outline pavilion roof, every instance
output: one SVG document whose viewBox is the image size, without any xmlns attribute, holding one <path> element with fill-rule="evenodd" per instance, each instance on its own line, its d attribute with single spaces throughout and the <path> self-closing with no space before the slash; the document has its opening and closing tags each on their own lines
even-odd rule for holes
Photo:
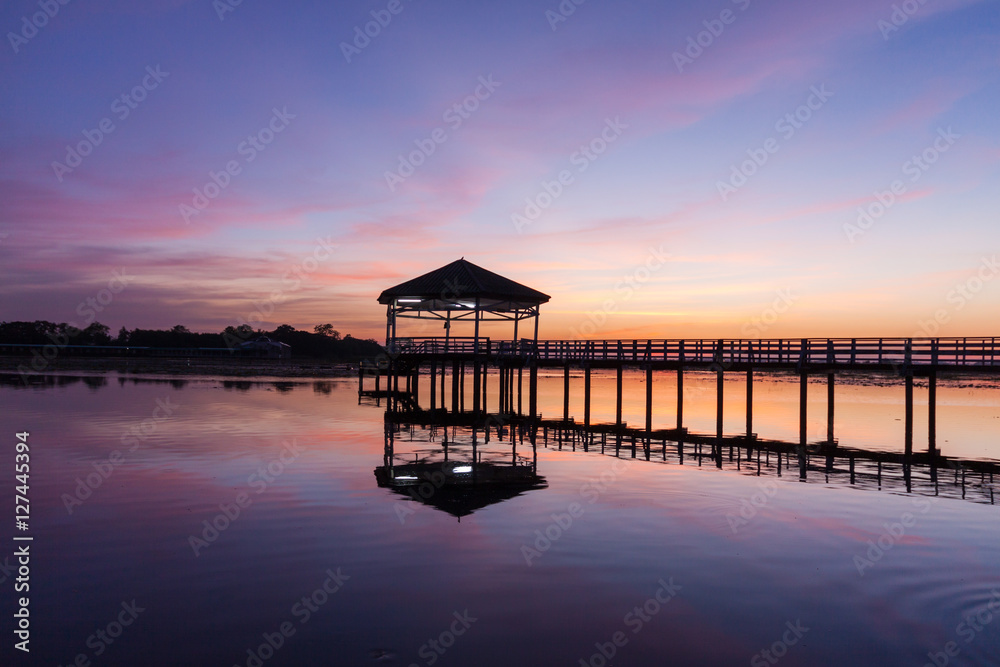
<svg viewBox="0 0 1000 667">
<path fill-rule="evenodd" d="M 549 301 L 550 296 L 500 275 L 485 269 L 462 258 L 454 262 L 383 291 L 378 298 L 379 303 L 388 304 L 399 298 L 418 298 L 439 302 L 475 300 L 478 296 L 481 300 L 513 302 L 524 304 L 537 305 Z"/>
</svg>

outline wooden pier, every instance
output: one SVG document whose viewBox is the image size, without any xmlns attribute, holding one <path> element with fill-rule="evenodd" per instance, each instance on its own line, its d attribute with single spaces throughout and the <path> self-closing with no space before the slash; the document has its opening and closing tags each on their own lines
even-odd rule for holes
<svg viewBox="0 0 1000 667">
<path fill-rule="evenodd" d="M 539 308 L 551 299 L 548 295 L 461 259 L 383 291 L 377 300 L 386 307 L 386 352 L 382 358 L 359 366 L 359 397 L 386 398 L 390 412 L 468 415 L 485 423 L 490 392 L 497 391 L 497 415 L 538 421 L 538 370 L 559 369 L 563 372 L 561 424 L 571 424 L 569 405 L 574 388 L 570 371 L 582 369 L 584 414 L 580 429 L 610 428 L 617 438 L 632 432 L 623 420 L 624 370 L 638 369 L 645 373 L 645 405 L 642 441 L 710 438 L 718 451 L 733 437 L 751 443 L 759 439 L 754 431 L 754 376 L 770 373 L 793 373 L 799 377 L 799 437 L 796 447 L 807 447 L 807 398 L 810 375 L 825 379 L 827 387 L 827 434 L 821 445 L 835 449 L 835 385 L 838 376 L 867 374 L 897 377 L 903 388 L 905 410 L 903 456 L 913 459 L 914 377 L 928 379 L 928 455 L 937 456 L 937 385 L 939 373 L 1000 376 L 1000 361 L 995 338 L 834 338 L 762 339 L 538 340 Z M 684 378 L 687 371 L 708 371 L 716 374 L 716 419 L 714 434 L 689 434 L 684 421 Z M 616 375 L 615 422 L 603 427 L 592 423 L 592 370 L 613 369 Z M 746 374 L 745 430 L 740 434 L 724 433 L 724 381 L 726 373 Z M 653 402 L 653 381 L 656 373 L 675 373 L 677 388 L 673 430 L 653 432 L 653 414 L 666 408 Z M 444 336 L 414 338 L 400 336 L 397 329 L 401 319 L 425 319 L 442 324 Z M 513 326 L 512 340 L 497 340 L 481 335 L 483 322 L 510 322 Z M 521 321 L 533 323 L 532 338 L 518 336 Z M 469 337 L 452 336 L 453 324 L 471 328 Z M 421 406 L 420 384 L 426 381 L 429 406 Z M 467 405 L 466 382 L 471 383 L 471 405 Z"/>
<path fill-rule="evenodd" d="M 571 370 L 583 370 L 584 428 L 591 425 L 591 369 L 615 369 L 617 378 L 615 428 L 622 429 L 623 370 L 637 367 L 645 372 L 645 431 L 651 434 L 655 406 L 651 397 L 654 372 L 677 373 L 676 431 L 684 433 L 684 374 L 686 370 L 712 371 L 717 377 L 716 441 L 724 440 L 723 423 L 724 374 L 743 373 L 746 378 L 746 429 L 739 437 L 756 439 L 753 427 L 753 391 L 755 375 L 777 372 L 798 374 L 800 384 L 799 445 L 806 445 L 807 389 L 810 375 L 824 377 L 827 385 L 827 443 L 834 446 L 834 388 L 837 375 L 878 374 L 898 377 L 904 389 L 905 419 L 904 453 L 912 453 L 914 408 L 913 381 L 916 376 L 928 379 L 928 450 L 936 450 L 936 386 L 939 373 L 1000 376 L 1000 361 L 995 338 L 890 338 L 727 340 L 499 341 L 483 338 L 399 338 L 391 341 L 383 365 L 362 365 L 359 371 L 359 395 L 386 397 L 392 407 L 417 407 L 421 376 L 429 383 L 430 410 L 447 407 L 458 414 L 471 407 L 471 414 L 483 413 L 491 381 L 497 386 L 500 414 L 524 414 L 537 417 L 537 380 L 539 368 L 563 370 L 563 421 L 569 421 L 569 403 L 572 387 Z M 467 375 L 473 386 L 472 406 L 465 405 Z M 365 380 L 372 375 L 376 388 L 368 389 Z M 449 376 L 451 384 L 450 401 L 447 393 Z"/>
</svg>

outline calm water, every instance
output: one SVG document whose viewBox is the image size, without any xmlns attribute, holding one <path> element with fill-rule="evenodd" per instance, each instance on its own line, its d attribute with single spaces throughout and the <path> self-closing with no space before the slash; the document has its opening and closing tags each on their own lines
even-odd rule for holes
<svg viewBox="0 0 1000 667">
<path fill-rule="evenodd" d="M 3 664 L 70 665 L 81 655 L 93 665 L 771 665 L 849 665 L 1000 664 L 1000 507 L 985 502 L 874 490 L 703 466 L 622 458 L 549 442 L 547 447 L 477 438 L 477 455 L 499 465 L 513 461 L 538 476 L 518 494 L 498 494 L 461 519 L 433 505 L 445 492 L 434 489 L 426 504 L 379 486 L 375 471 L 386 462 L 383 408 L 358 404 L 353 381 L 236 383 L 210 378 L 173 382 L 132 382 L 110 377 L 33 389 L 0 386 L 0 418 L 11 465 L 16 431 L 31 432 L 30 658 L 12 649 L 13 575 L 3 577 Z M 1000 390 L 959 385 L 939 388 L 939 444 L 946 455 L 1000 459 Z M 902 445 L 902 387 L 838 386 L 838 436 L 844 445 L 899 452 Z M 756 430 L 763 438 L 797 438 L 797 384 L 763 380 L 755 389 Z M 396 472 L 423 456 L 441 466 L 445 431 L 415 429 L 393 435 Z M 692 431 L 714 429 L 714 379 L 691 376 L 685 415 Z M 744 385 L 727 381 L 727 431 L 742 430 Z M 825 437 L 825 386 L 810 388 L 810 437 Z M 547 416 L 561 414 L 561 376 L 543 378 L 540 408 Z M 471 461 L 472 435 L 448 430 L 450 467 Z M 613 377 L 597 382 L 594 420 L 613 420 Z M 630 375 L 626 420 L 640 424 L 645 391 L 638 375 Z M 653 390 L 665 407 L 653 425 L 672 425 L 672 379 L 663 376 Z M 76 489 L 106 463 L 117 449 L 119 465 L 95 488 Z M 12 510 L 2 525 L 4 565 L 14 564 Z M 0 497 L 13 508 L 14 480 L 9 472 L 0 479 Z M 582 417 L 581 390 L 570 410 Z M 918 405 L 917 434 L 925 415 Z"/>
</svg>

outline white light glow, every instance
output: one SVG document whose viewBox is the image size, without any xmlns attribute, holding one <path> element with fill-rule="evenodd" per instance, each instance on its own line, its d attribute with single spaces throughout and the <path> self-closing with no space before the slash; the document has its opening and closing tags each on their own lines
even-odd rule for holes
<svg viewBox="0 0 1000 667">
<path fill-rule="evenodd" d="M 467 473 L 472 472 L 472 465 L 465 465 L 463 466 L 457 466 L 453 469 L 453 473 Z"/>
</svg>

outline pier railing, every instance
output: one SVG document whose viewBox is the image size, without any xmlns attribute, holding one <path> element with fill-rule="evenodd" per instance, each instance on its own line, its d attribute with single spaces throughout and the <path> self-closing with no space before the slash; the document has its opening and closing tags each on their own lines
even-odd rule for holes
<svg viewBox="0 0 1000 667">
<path fill-rule="evenodd" d="M 499 341 L 486 338 L 396 338 L 389 347 L 402 354 L 512 356 L 551 362 L 675 363 L 726 364 L 863 366 L 916 366 L 970 368 L 1000 368 L 996 337 L 954 338 L 852 338 L 804 339 L 718 339 L 685 340 L 681 339 L 584 341 L 542 340 Z"/>
</svg>

